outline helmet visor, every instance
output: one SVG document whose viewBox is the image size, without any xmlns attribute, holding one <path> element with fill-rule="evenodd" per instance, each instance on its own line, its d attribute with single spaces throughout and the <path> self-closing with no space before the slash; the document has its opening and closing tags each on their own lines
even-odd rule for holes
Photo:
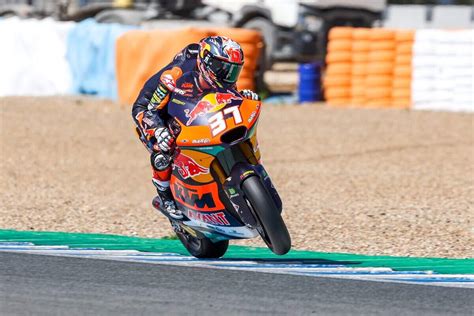
<svg viewBox="0 0 474 316">
<path fill-rule="evenodd" d="M 236 83 L 239 77 L 241 71 L 243 67 L 243 64 L 232 63 L 230 62 L 211 57 L 209 53 L 204 59 L 204 62 L 209 69 L 214 73 L 219 80 L 225 83 L 232 84 Z"/>
</svg>

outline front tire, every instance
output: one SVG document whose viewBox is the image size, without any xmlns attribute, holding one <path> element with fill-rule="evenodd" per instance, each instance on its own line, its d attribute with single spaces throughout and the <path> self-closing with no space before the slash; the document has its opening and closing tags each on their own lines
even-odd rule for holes
<svg viewBox="0 0 474 316">
<path fill-rule="evenodd" d="M 226 240 L 217 242 L 213 242 L 208 238 L 204 237 L 200 238 L 195 237 L 185 232 L 181 233 L 176 233 L 179 239 L 191 255 L 197 258 L 219 258 L 223 256 L 227 250 L 230 241 Z"/>
<path fill-rule="evenodd" d="M 251 176 L 242 182 L 242 189 L 256 217 L 262 228 L 259 232 L 261 236 L 269 248 L 277 255 L 284 255 L 291 249 L 291 239 L 289 233 L 276 205 L 271 196 L 265 188 L 259 177 L 255 176 Z"/>
</svg>

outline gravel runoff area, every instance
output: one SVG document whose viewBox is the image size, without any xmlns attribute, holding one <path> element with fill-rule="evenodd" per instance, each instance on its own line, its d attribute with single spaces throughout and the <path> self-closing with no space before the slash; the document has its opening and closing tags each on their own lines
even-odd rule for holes
<svg viewBox="0 0 474 316">
<path fill-rule="evenodd" d="M 260 123 L 259 137 L 264 163 L 283 199 L 284 214 L 295 248 L 321 251 L 412 256 L 473 257 L 474 119 L 473 114 L 420 112 L 402 110 L 342 109 L 324 107 L 319 105 L 297 106 L 276 106 L 264 105 Z M 129 107 L 122 107 L 112 102 L 90 98 L 62 97 L 11 97 L 0 99 L 1 123 L 0 228 L 7 229 L 110 233 L 154 237 L 170 236 L 171 230 L 166 219 L 152 209 L 150 202 L 155 193 L 152 185 L 148 154 L 135 135 Z M 251 245 L 264 245 L 259 239 L 236 242 Z"/>
</svg>

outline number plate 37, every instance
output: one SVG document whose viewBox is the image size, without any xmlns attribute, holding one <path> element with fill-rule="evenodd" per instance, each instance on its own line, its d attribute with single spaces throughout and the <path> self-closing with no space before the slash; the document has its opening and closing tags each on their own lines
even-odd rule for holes
<svg viewBox="0 0 474 316">
<path fill-rule="evenodd" d="M 225 115 L 232 113 L 233 118 L 235 125 L 242 123 L 242 117 L 239 110 L 239 106 L 232 106 L 216 113 L 207 120 L 211 129 L 212 134 L 213 138 L 227 129 L 227 125 L 225 119 Z"/>
</svg>

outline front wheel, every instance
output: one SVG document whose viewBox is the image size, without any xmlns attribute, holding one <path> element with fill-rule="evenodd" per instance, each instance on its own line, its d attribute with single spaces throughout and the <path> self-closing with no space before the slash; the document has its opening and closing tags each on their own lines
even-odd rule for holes
<svg viewBox="0 0 474 316">
<path fill-rule="evenodd" d="M 208 238 L 204 237 L 200 238 L 192 236 L 186 232 L 178 232 L 177 235 L 181 242 L 191 255 L 197 258 L 219 258 L 223 256 L 227 250 L 230 241 L 226 240 L 217 242 L 213 242 Z"/>
<path fill-rule="evenodd" d="M 242 189 L 248 201 L 249 205 L 253 211 L 261 227 L 260 234 L 267 245 L 275 254 L 280 255 L 286 254 L 291 249 L 291 239 L 286 226 L 271 196 L 265 188 L 259 177 L 255 176 L 251 176 L 242 182 Z"/>
</svg>

